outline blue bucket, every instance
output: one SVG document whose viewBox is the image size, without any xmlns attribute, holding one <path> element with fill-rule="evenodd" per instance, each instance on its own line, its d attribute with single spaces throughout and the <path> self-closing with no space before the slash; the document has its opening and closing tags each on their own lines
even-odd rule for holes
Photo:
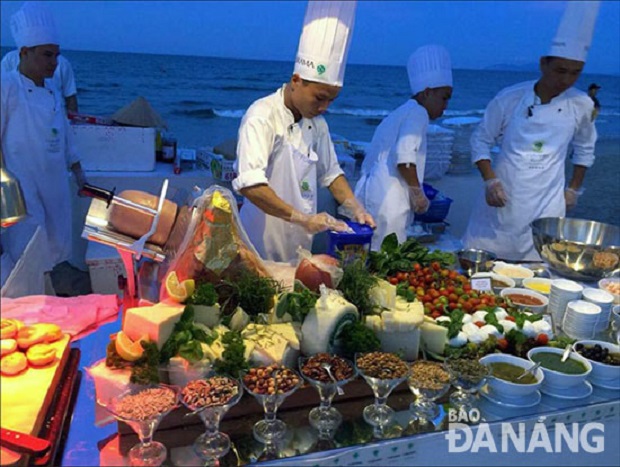
<svg viewBox="0 0 620 467">
<path fill-rule="evenodd" d="M 328 247 L 328 254 L 338 259 L 342 259 L 345 264 L 359 258 L 367 262 L 373 233 L 373 229 L 367 225 L 350 221 L 346 221 L 347 225 L 354 231 L 353 233 L 330 231 L 328 233 L 329 242 Z"/>
</svg>

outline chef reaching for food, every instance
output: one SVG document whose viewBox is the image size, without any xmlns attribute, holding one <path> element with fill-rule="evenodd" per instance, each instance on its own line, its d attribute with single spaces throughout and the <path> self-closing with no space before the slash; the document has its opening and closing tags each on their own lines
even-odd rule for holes
<svg viewBox="0 0 620 467">
<path fill-rule="evenodd" d="M 407 68 L 412 95 L 408 101 L 389 114 L 376 129 L 368 152 L 362 166 L 362 175 L 356 186 L 355 193 L 378 223 L 373 237 L 372 248 L 379 249 L 384 238 L 391 233 L 396 233 L 400 243 L 406 240 L 406 227 L 412 223 L 412 213 L 422 214 L 428 210 L 430 203 L 426 197 L 423 188 L 427 141 L 426 136 L 429 120 L 441 117 L 452 94 L 452 73 L 449 53 L 444 47 L 437 45 L 426 45 L 417 49 L 409 58 Z"/>
<path fill-rule="evenodd" d="M 293 74 L 290 81 L 274 93 L 253 103 L 243 117 L 238 135 L 236 170 L 238 175 L 232 186 L 246 198 L 240 213 L 241 220 L 253 244 L 263 259 L 281 262 L 290 262 L 297 259 L 297 247 L 311 248 L 313 234 L 328 230 L 346 231 L 348 226 L 325 212 L 317 213 L 317 184 L 328 188 L 340 206 L 338 211 L 356 221 L 374 226 L 374 221 L 355 197 L 339 165 L 326 122 L 322 115 L 341 90 L 354 21 L 356 2 L 312 1 L 308 3 Z"/>
<path fill-rule="evenodd" d="M 71 232 L 71 195 L 69 181 L 69 169 L 75 175 L 79 188 L 86 182 L 80 163 L 71 143 L 68 122 L 58 90 L 54 88 L 49 79 L 54 73 L 60 51 L 58 37 L 51 13 L 42 2 L 27 2 L 11 17 L 11 30 L 20 54 L 20 61 L 18 69 L 2 73 L 0 127 L 2 153 L 6 166 L 19 181 L 23 192 L 27 212 L 45 233 L 48 248 L 40 255 L 41 261 L 49 260 L 45 267 L 51 269 L 56 265 L 71 258 L 72 251 Z"/>
<path fill-rule="evenodd" d="M 586 171 L 594 162 L 594 151 L 597 135 L 593 118 L 593 102 L 587 94 L 573 88 L 583 69 L 592 38 L 600 1 L 587 2 L 569 2 L 548 54 L 540 58 L 541 77 L 537 80 L 518 84 L 501 91 L 488 105 L 483 118 L 471 138 L 472 162 L 476 164 L 485 182 L 485 192 L 475 204 L 463 240 L 465 248 L 477 248 L 492 251 L 500 258 L 515 261 L 541 261 L 534 247 L 530 222 L 543 217 L 563 217 L 567 211 L 576 205 Z M 572 177 L 565 188 L 565 162 L 571 142 L 574 150 L 572 157 L 573 168 Z M 491 148 L 497 143 L 501 150 L 492 164 Z"/>
</svg>

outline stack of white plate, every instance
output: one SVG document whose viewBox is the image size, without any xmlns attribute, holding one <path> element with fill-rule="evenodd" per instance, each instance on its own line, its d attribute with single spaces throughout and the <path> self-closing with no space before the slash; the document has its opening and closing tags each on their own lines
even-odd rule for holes
<svg viewBox="0 0 620 467">
<path fill-rule="evenodd" d="M 427 149 L 425 170 L 424 179 L 427 180 L 440 179 L 447 171 L 450 166 L 454 140 L 455 131 L 436 125 L 429 125 L 427 132 Z"/>
<path fill-rule="evenodd" d="M 600 322 L 603 320 L 601 307 L 593 303 L 588 302 L 584 300 L 575 300 L 568 303 L 562 323 L 562 328 L 565 334 L 574 339 L 590 339 L 594 337 L 597 332 Z"/>
<path fill-rule="evenodd" d="M 473 168 L 471 161 L 471 148 L 470 139 L 473 131 L 481 120 L 479 117 L 464 116 L 450 118 L 442 121 L 442 125 L 455 131 L 454 142 L 452 150 L 452 159 L 448 172 L 453 173 L 469 173 Z"/>
<path fill-rule="evenodd" d="M 562 327 L 562 321 L 566 310 L 567 304 L 571 301 L 581 299 L 584 287 L 575 281 L 564 279 L 556 279 L 551 282 L 551 288 L 549 296 L 549 301 L 547 311 L 552 317 L 554 328 L 554 332 L 558 332 Z"/>
<path fill-rule="evenodd" d="M 601 332 L 607 329 L 609 325 L 614 298 L 612 294 L 604 290 L 592 288 L 585 288 L 583 292 L 583 299 L 588 302 L 598 305 L 601 309 L 601 318 L 596 330 L 597 332 Z"/>
</svg>

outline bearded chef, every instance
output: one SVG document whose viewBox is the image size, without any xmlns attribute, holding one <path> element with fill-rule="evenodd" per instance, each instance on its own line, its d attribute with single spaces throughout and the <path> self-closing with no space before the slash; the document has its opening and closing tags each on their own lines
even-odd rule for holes
<svg viewBox="0 0 620 467">
<path fill-rule="evenodd" d="M 530 223 L 538 218 L 549 217 L 561 217 L 577 203 L 586 171 L 594 162 L 594 151 L 597 134 L 593 119 L 593 102 L 586 93 L 573 88 L 583 69 L 592 38 L 600 1 L 587 2 L 569 2 L 548 54 L 540 58 L 541 77 L 537 80 L 518 84 L 501 91 L 487 106 L 483 119 L 471 137 L 472 160 L 477 166 L 485 182 L 485 192 L 474 206 L 463 241 L 466 248 L 478 248 L 494 252 L 502 259 L 516 261 L 541 261 L 534 247 Z M 565 161 L 571 143 L 574 150 L 572 177 L 565 188 Z M 491 149 L 496 143 L 500 145 L 500 152 L 492 164 Z"/>
<path fill-rule="evenodd" d="M 342 87 L 348 51 L 353 30 L 356 2 L 309 1 L 306 13 L 293 73 L 291 80 L 274 93 L 253 103 L 243 117 L 238 134 L 236 170 L 238 175 L 232 186 L 246 198 L 240 213 L 241 221 L 258 252 L 265 259 L 281 262 L 290 262 L 296 259 L 298 247 L 311 248 L 313 234 L 327 230 L 346 231 L 348 226 L 325 212 L 317 214 L 317 184 L 327 187 L 340 205 L 339 211 L 354 220 L 374 227 L 374 221 L 355 197 L 339 165 L 326 121 L 322 115 L 338 95 Z"/>
<path fill-rule="evenodd" d="M 1 146 L 6 166 L 20 182 L 29 216 L 45 233 L 47 249 L 41 252 L 41 261 L 50 261 L 45 266 L 47 270 L 60 263 L 70 259 L 72 250 L 71 231 L 71 194 L 69 186 L 69 169 L 73 172 L 80 187 L 86 182 L 80 163 L 69 140 L 68 122 L 62 104 L 62 97 L 49 79 L 56 69 L 59 52 L 59 41 L 52 14 L 42 2 L 27 2 L 11 18 L 11 30 L 20 55 L 19 69 L 1 73 L 1 111 L 0 116 Z"/>
<path fill-rule="evenodd" d="M 450 56 L 444 47 L 437 45 L 426 45 L 416 50 L 409 58 L 407 68 L 412 95 L 409 100 L 387 116 L 377 128 L 362 166 L 362 176 L 356 186 L 355 194 L 364 204 L 376 221 L 377 227 L 373 236 L 372 249 L 378 251 L 384 238 L 391 233 L 396 233 L 400 243 L 406 240 L 406 228 L 413 220 L 413 213 L 425 213 L 430 205 L 422 187 L 424 176 L 427 143 L 426 134 L 430 119 L 435 119 L 441 117 L 452 94 L 452 76 Z"/>
</svg>

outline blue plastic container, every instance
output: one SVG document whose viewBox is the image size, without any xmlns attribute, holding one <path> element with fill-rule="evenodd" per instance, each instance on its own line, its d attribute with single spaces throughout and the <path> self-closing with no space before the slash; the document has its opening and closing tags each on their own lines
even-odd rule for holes
<svg viewBox="0 0 620 467">
<path fill-rule="evenodd" d="M 328 254 L 338 259 L 342 259 L 345 264 L 359 258 L 367 262 L 373 233 L 373 229 L 367 225 L 358 223 L 351 221 L 345 221 L 349 225 L 354 232 L 353 233 L 329 231 L 328 234 L 329 241 L 328 248 Z"/>
<path fill-rule="evenodd" d="M 430 223 L 436 223 L 443 222 L 447 216 L 450 208 L 450 206 L 453 201 L 451 198 L 443 197 L 439 199 L 433 199 L 427 212 L 423 214 L 415 214 L 415 221 Z"/>
</svg>

